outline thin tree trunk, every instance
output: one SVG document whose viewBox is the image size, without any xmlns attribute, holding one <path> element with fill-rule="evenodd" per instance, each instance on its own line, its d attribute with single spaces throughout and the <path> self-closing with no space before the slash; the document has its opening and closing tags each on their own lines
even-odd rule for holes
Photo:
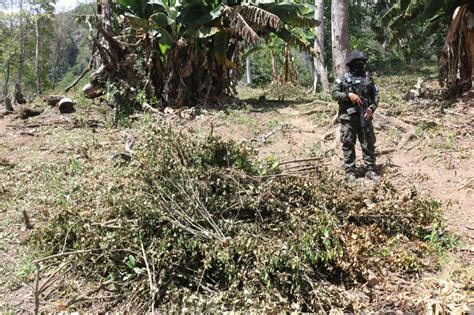
<svg viewBox="0 0 474 315">
<path fill-rule="evenodd" d="M 252 80 L 251 63 L 251 58 L 252 57 L 248 56 L 246 58 L 246 81 L 247 85 L 252 85 Z"/>
<path fill-rule="evenodd" d="M 36 91 L 38 96 L 40 95 L 42 91 L 41 92 L 40 63 L 40 36 L 39 19 L 40 17 L 38 9 L 36 12 L 36 15 L 37 13 L 35 25 L 36 34 L 36 38 L 35 59 L 36 79 Z"/>
<path fill-rule="evenodd" d="M 5 69 L 4 85 L 3 88 L 3 93 L 4 97 L 7 97 L 8 93 L 10 74 L 10 68 L 11 58 L 9 54 L 6 64 Z"/>
<path fill-rule="evenodd" d="M 20 22 L 19 20 L 20 36 L 19 41 L 20 47 L 20 51 L 18 65 L 18 82 L 21 87 L 24 69 L 25 51 L 26 36 L 25 28 L 23 24 L 23 0 L 19 0 L 19 6 Z"/>
<path fill-rule="evenodd" d="M 313 61 L 310 55 L 308 55 L 310 54 L 305 52 L 304 55 L 305 65 L 307 69 L 310 72 L 311 78 L 313 81 L 314 79 L 315 74 Z"/>
<path fill-rule="evenodd" d="M 336 76 L 343 75 L 346 71 L 346 61 L 348 50 L 349 41 L 348 22 L 348 7 L 349 5 L 348 0 L 331 0 L 331 21 L 332 25 L 331 29 L 332 41 L 333 69 Z"/>
<path fill-rule="evenodd" d="M 272 69 L 272 75 L 273 83 L 280 83 L 278 72 L 277 64 L 276 60 L 276 56 L 273 50 L 271 50 Z"/>
<path fill-rule="evenodd" d="M 298 80 L 299 76 L 299 74 L 296 67 L 295 66 L 294 59 L 292 55 L 292 52 L 290 47 L 288 47 L 288 54 L 289 66 L 290 74 L 289 78 L 290 82 L 294 83 L 296 84 Z"/>
<path fill-rule="evenodd" d="M 8 56 L 5 67 L 5 75 L 4 80 L 3 93 L 4 97 L 7 97 L 8 96 L 9 88 L 9 83 L 11 68 L 11 50 L 9 50 L 8 55 Z M 12 36 L 13 32 L 13 19 L 10 15 L 9 35 Z"/>
<path fill-rule="evenodd" d="M 59 62 L 62 54 L 62 50 L 61 43 L 62 42 L 61 38 L 57 41 L 56 46 L 55 53 L 56 53 L 53 64 L 52 71 L 52 88 L 54 91 L 58 76 L 58 72 Z"/>
<path fill-rule="evenodd" d="M 327 69 L 324 60 L 324 0 L 315 0 L 316 9 L 315 14 L 315 19 L 321 22 L 321 24 L 315 28 L 315 33 L 314 48 L 317 54 L 317 55 L 314 59 L 314 64 L 315 72 L 312 91 L 315 93 L 317 92 L 318 85 L 320 85 L 323 93 L 329 93 L 329 85 L 327 73 Z"/>
</svg>

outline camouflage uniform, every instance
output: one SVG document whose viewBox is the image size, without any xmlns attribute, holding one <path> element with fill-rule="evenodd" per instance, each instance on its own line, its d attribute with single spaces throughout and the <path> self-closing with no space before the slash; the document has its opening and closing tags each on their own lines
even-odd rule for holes
<svg viewBox="0 0 474 315">
<path fill-rule="evenodd" d="M 374 113 L 378 105 L 378 90 L 372 79 L 368 76 L 358 76 L 349 72 L 335 80 L 331 93 L 334 100 L 337 100 L 339 104 L 339 120 L 341 124 L 341 139 L 344 158 L 344 166 L 346 172 L 354 174 L 356 167 L 355 159 L 356 159 L 355 149 L 356 139 L 358 138 L 362 148 L 363 159 L 365 163 L 366 171 L 376 171 L 375 143 L 376 139 L 372 123 L 372 121 L 367 121 L 365 130 L 361 127 L 359 106 L 352 104 L 348 96 L 349 92 L 358 91 L 358 96 L 368 100 L 368 106 Z M 358 110 L 353 114 L 348 114 L 347 110 L 351 111 Z"/>
</svg>

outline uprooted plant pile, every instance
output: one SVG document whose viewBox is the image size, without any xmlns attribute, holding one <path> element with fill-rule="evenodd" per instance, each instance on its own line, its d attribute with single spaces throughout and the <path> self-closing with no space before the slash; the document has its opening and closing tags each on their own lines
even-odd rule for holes
<svg viewBox="0 0 474 315">
<path fill-rule="evenodd" d="M 114 170 L 114 180 L 88 188 L 96 193 L 55 211 L 47 223 L 35 236 L 35 243 L 49 254 L 89 249 L 80 254 L 58 257 L 70 261 L 74 268 L 73 276 L 81 281 L 98 284 L 116 298 L 114 303 L 107 302 L 110 307 L 119 307 L 139 312 L 154 309 L 236 310 L 249 309 L 317 311 L 335 307 L 349 311 L 369 306 L 356 304 L 354 297 L 344 292 L 366 286 L 370 274 L 380 275 L 385 272 L 416 272 L 425 267 L 424 260 L 429 253 L 431 244 L 426 240 L 440 220 L 440 204 L 413 191 L 399 191 L 387 181 L 364 189 L 347 182 L 324 168 L 316 168 L 308 175 L 282 175 L 277 165 L 256 161 L 251 147 L 212 136 L 203 139 L 157 126 L 146 133 L 137 144 L 136 155 L 130 163 Z"/>
</svg>

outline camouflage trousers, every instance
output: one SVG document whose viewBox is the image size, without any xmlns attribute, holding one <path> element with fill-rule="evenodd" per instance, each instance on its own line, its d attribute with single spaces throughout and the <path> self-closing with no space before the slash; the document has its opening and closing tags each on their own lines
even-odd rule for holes
<svg viewBox="0 0 474 315">
<path fill-rule="evenodd" d="M 357 137 L 361 145 L 363 158 L 365 165 L 366 171 L 376 171 L 375 143 L 376 139 L 373 127 L 372 122 L 368 122 L 364 131 L 360 124 L 360 119 L 358 115 L 352 115 L 349 120 L 340 120 L 341 126 L 341 136 L 340 140 L 342 144 L 342 148 L 344 159 L 344 167 L 346 172 L 355 172 L 356 168 L 356 153 L 355 148 Z"/>
</svg>

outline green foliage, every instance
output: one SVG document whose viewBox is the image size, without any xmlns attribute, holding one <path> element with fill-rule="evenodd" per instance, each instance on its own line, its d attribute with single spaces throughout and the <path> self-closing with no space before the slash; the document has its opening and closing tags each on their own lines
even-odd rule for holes
<svg viewBox="0 0 474 315">
<path fill-rule="evenodd" d="M 271 56 L 268 51 L 261 50 L 251 55 L 252 61 L 251 68 L 252 80 L 252 84 L 259 87 L 267 85 L 271 83 L 272 79 Z"/>
<path fill-rule="evenodd" d="M 432 230 L 429 234 L 425 236 L 425 240 L 427 240 L 433 249 L 438 252 L 442 252 L 447 249 L 452 249 L 459 245 L 459 240 L 456 236 L 447 233 L 441 228 L 439 224 L 435 224 Z"/>
<path fill-rule="evenodd" d="M 21 280 L 27 280 L 32 275 L 35 270 L 35 266 L 33 265 L 34 255 L 32 255 L 32 253 L 25 251 L 20 251 L 21 255 L 21 257 L 17 267 L 16 274 Z"/>
<path fill-rule="evenodd" d="M 418 60 L 422 58 L 430 59 L 433 55 L 438 56 L 444 40 L 451 19 L 451 15 L 455 7 L 461 4 L 461 1 L 454 0 L 440 1 L 414 0 L 400 0 L 393 4 L 390 8 L 379 20 L 379 25 L 388 29 L 388 46 L 393 47 L 395 46 L 402 51 L 406 59 L 411 60 Z M 410 34 L 409 38 L 405 35 Z"/>
<path fill-rule="evenodd" d="M 0 82 L 4 93 L 11 93 L 13 85 L 17 82 L 21 84 L 22 91 L 27 97 L 36 92 L 35 46 L 36 42 L 36 21 L 38 21 L 40 38 L 39 49 L 39 74 L 42 91 L 57 88 L 57 83 L 66 75 L 66 82 L 70 82 L 82 71 L 90 56 L 90 51 L 82 52 L 87 44 L 84 29 L 74 22 L 70 13 L 62 13 L 54 15 L 54 1 L 24 1 L 21 11 L 14 1 L 12 11 L 0 12 L 0 41 L 2 48 L 0 52 L 0 65 L 2 70 L 0 74 Z M 60 84 L 59 87 L 65 87 L 65 84 Z"/>
</svg>

